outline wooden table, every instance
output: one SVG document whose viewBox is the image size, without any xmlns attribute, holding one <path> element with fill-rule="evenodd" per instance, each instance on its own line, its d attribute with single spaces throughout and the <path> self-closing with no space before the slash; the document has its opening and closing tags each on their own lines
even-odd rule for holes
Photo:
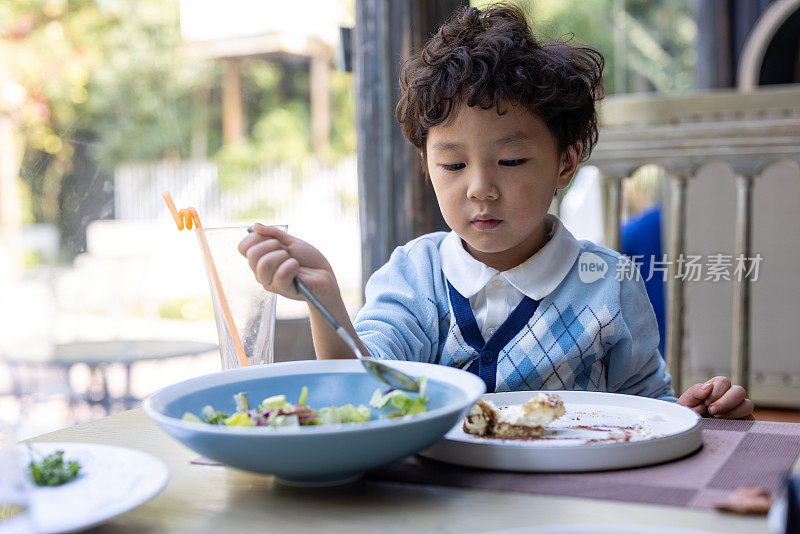
<svg viewBox="0 0 800 534">
<path fill-rule="evenodd" d="M 293 532 L 479 532 L 526 526 L 587 523 L 594 525 L 658 525 L 723 533 L 755 534 L 768 532 L 765 518 L 735 516 L 713 512 L 596 500 L 361 481 L 346 486 L 322 489 L 293 488 L 276 483 L 273 478 L 225 468 L 189 464 L 198 455 L 163 433 L 139 408 L 37 437 L 30 441 L 76 441 L 124 446 L 152 454 L 165 462 L 171 471 L 170 481 L 162 493 L 144 505 L 112 520 L 92 531 L 99 533 L 148 532 L 234 532 L 238 533 Z"/>
</svg>

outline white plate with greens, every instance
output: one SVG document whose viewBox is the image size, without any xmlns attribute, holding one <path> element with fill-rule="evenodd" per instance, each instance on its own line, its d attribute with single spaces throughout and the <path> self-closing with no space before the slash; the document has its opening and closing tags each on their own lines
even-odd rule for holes
<svg viewBox="0 0 800 534">
<path fill-rule="evenodd" d="M 169 470 L 163 462 L 148 454 L 127 448 L 106 445 L 72 442 L 36 442 L 30 444 L 33 450 L 33 460 L 38 460 L 57 451 L 64 451 L 63 462 L 77 461 L 80 467 L 77 477 L 61 486 L 35 486 L 32 481 L 29 490 L 30 509 L 34 525 L 39 533 L 46 534 L 72 532 L 92 527 L 137 507 L 156 496 L 165 486 L 169 478 Z M 28 467 L 32 452 L 26 447 L 22 447 L 24 464 L 29 480 L 30 474 Z"/>
<path fill-rule="evenodd" d="M 649 398 L 601 392 L 567 391 L 552 391 L 563 399 L 566 414 L 546 427 L 545 433 L 541 438 L 529 440 L 516 440 L 479 437 L 465 433 L 460 422 L 449 431 L 442 440 L 420 453 L 423 457 L 455 464 L 479 468 L 531 472 L 573 472 L 606 470 L 636 467 L 674 460 L 692 453 L 702 446 L 702 433 L 699 414 L 675 403 Z M 535 391 L 484 394 L 481 398 L 490 400 L 500 409 L 512 405 L 525 404 Z"/>
</svg>

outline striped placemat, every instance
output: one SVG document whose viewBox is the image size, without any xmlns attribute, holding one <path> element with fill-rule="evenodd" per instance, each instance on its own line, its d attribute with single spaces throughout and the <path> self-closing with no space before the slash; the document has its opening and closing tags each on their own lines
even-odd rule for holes
<svg viewBox="0 0 800 534">
<path fill-rule="evenodd" d="M 692 455 L 672 462 L 640 468 L 590 473 L 541 474 L 492 471 L 462 467 L 413 456 L 367 473 L 369 479 L 407 483 L 591 498 L 707 509 L 724 500 L 739 486 L 759 486 L 767 488 L 774 498 L 778 495 L 786 476 L 800 453 L 800 424 L 751 421 L 702 419 L 703 447 Z"/>
</svg>

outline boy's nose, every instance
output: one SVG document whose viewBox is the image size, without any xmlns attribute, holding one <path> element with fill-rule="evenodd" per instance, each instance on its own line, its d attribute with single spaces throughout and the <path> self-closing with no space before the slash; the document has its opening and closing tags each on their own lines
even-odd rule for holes
<svg viewBox="0 0 800 534">
<path fill-rule="evenodd" d="M 467 191 L 467 198 L 474 200 L 496 200 L 499 196 L 499 191 L 493 178 L 490 172 L 481 170 L 477 170 L 470 176 Z"/>
</svg>

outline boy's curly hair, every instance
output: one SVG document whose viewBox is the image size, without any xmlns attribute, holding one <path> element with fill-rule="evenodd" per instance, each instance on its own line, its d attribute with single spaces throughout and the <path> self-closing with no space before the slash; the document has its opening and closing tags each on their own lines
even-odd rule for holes
<svg viewBox="0 0 800 534">
<path fill-rule="evenodd" d="M 495 4 L 483 10 L 465 7 L 455 12 L 423 47 L 403 64 L 400 74 L 400 97 L 395 113 L 404 135 L 425 156 L 425 144 L 430 128 L 446 122 L 460 105 L 479 106 L 484 109 L 498 108 L 498 113 L 504 113 L 497 105 L 502 101 L 517 103 L 543 119 L 556 139 L 560 153 L 578 141 L 583 141 L 582 162 L 588 158 L 597 140 L 597 121 L 595 102 L 603 97 L 601 78 L 604 60 L 599 51 L 589 47 L 575 46 L 559 41 L 543 41 L 534 37 L 524 14 L 518 7 L 506 4 Z"/>
</svg>

